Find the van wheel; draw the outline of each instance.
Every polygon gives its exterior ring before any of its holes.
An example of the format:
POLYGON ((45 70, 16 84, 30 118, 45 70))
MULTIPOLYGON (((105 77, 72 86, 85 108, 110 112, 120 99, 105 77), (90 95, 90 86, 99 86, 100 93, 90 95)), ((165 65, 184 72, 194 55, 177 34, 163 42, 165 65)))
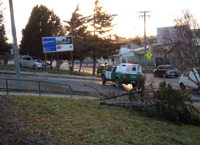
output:
POLYGON ((156 77, 156 73, 154 71, 153 76, 156 77))
POLYGON ((115 79, 115 87, 117 88, 121 88, 122 85, 121 84, 118 79, 115 79))
POLYGON ((180 84, 180 89, 183 90, 185 89, 185 87, 183 83, 180 84))
POLYGON ((102 84, 105 84, 106 80, 104 75, 102 75, 102 84))

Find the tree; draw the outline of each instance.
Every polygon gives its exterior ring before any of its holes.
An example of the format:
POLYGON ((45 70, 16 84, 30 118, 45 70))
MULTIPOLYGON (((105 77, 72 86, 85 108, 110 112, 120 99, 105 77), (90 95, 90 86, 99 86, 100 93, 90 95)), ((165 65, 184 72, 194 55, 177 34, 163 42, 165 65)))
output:
POLYGON ((141 46, 141 38, 138 34, 133 40, 130 41, 139 46, 141 46))
POLYGON ((42 43, 42 37, 47 37, 60 35, 60 34, 62 31, 62 26, 60 20, 60 18, 52 11, 54 10, 49 10, 46 6, 42 5, 38 6, 38 5, 34 7, 31 13, 31 15, 25 29, 22 30, 22 38, 20 46, 20 53, 21 55, 28 54, 30 55, 39 57, 44 60, 43 48, 42 43))
MULTIPOLYGON (((74 57, 80 59, 81 62, 84 58, 85 58, 87 54, 87 50, 85 46, 87 44, 82 40, 86 38, 89 33, 89 30, 88 32, 86 24, 90 22, 89 18, 91 17, 89 16, 84 16, 81 14, 77 12, 81 9, 79 9, 79 5, 78 4, 75 10, 72 14, 70 21, 65 21, 66 23, 65 28, 66 26, 66 31, 69 33, 67 34, 73 36, 74 51, 73 56, 74 57)), ((73 62, 72 64, 74 64, 73 62)), ((82 62, 81 63, 82 65, 82 62)))
POLYGON ((93 75, 95 75, 96 61, 97 58, 103 57, 107 57, 110 55, 114 54, 116 49, 118 49, 117 46, 113 52, 113 48, 118 44, 113 43, 113 41, 110 36, 105 37, 105 35, 106 33, 111 31, 114 25, 112 22, 115 16, 118 16, 116 15, 106 13, 108 12, 102 11, 103 6, 99 6, 99 0, 95 0, 95 5, 94 12, 93 16, 91 20, 92 24, 91 25, 94 29, 94 35, 92 36, 90 36, 91 43, 90 44, 90 52, 91 56, 93 59, 93 75), (103 36, 104 34, 104 38, 99 36, 103 36))
POLYGON ((3 59, 4 61, 4 65, 6 65, 9 57, 10 51, 10 50, 12 47, 12 45, 7 43, 8 37, 7 39, 5 28, 4 21, 4 17, 3 12, 4 8, 2 8, 2 6, 3 2, 0 0, 0 60, 3 59))
POLYGON ((195 79, 193 79, 188 76, 186 76, 200 88, 200 80, 198 79, 198 75, 200 76, 200 69, 199 71, 200 65, 200 29, 199 25, 197 21, 190 12, 187 9, 182 11, 184 16, 175 18, 174 20, 176 24, 174 27, 170 27, 163 30, 162 37, 163 45, 167 46, 172 48, 168 51, 172 53, 171 54, 170 61, 175 60, 174 66, 175 65, 183 70, 183 71, 187 69, 188 71, 192 71, 195 77, 195 79), (196 70, 199 74, 195 73, 196 70))

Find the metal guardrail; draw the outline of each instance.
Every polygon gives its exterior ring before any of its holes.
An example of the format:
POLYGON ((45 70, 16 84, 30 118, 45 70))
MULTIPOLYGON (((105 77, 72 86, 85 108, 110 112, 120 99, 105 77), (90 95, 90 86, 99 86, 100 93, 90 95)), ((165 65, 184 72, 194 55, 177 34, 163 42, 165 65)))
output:
POLYGON ((73 93, 70 85, 68 84, 63 83, 59 83, 47 81, 35 80, 24 79, 20 79, 4 78, 0 78, 0 80, 5 80, 6 84, 6 86, 4 87, 0 87, 0 89, 6 89, 7 93, 8 96, 9 94, 9 90, 17 90, 32 91, 37 91, 39 92, 39 96, 41 96, 41 92, 50 92, 65 93, 69 93, 71 95, 71 99, 73 97, 73 93), (20 82, 24 81, 33 82, 37 82, 38 84, 38 89, 33 89, 17 88, 9 88, 8 83, 10 82, 8 82, 9 80, 18 81, 22 81, 20 82), (48 90, 42 90, 41 87, 41 82, 55 84, 60 85, 64 85, 68 86, 69 92, 60 91, 48 90))
POLYGON ((64 83, 60 83, 48 81, 36 80, 25 79, 21 79, 5 78, 0 78, 0 80, 5 80, 5 87, 0 87, 0 90, 5 89, 7 91, 7 95, 9 95, 9 91, 12 90, 30 91, 38 91, 39 95, 40 96, 41 96, 41 92, 47 92, 62 93, 66 94, 66 93, 70 94, 71 98, 73 98, 73 95, 79 95, 93 97, 97 97, 101 99, 101 98, 97 92, 96 91, 97 96, 86 94, 81 93, 73 92, 71 86, 68 84, 64 83), (10 81, 21 81, 36 82, 38 83, 38 89, 33 89, 17 88, 10 88, 8 84, 9 82, 10 81), (41 89, 41 82, 46 83, 54 84, 59 85, 63 85, 68 86, 69 92, 63 91, 47 90, 45 90, 41 89))

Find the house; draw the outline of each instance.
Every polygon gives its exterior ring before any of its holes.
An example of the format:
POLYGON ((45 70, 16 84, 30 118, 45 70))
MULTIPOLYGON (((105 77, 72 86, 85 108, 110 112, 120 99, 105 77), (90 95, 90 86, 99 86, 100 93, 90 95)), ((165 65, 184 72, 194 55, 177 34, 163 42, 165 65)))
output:
POLYGON ((127 43, 122 47, 120 49, 118 55, 117 53, 118 58, 115 58, 114 61, 115 64, 125 63, 128 62, 128 58, 134 57, 134 55, 132 51, 133 50, 142 47, 131 42, 129 42, 127 43))

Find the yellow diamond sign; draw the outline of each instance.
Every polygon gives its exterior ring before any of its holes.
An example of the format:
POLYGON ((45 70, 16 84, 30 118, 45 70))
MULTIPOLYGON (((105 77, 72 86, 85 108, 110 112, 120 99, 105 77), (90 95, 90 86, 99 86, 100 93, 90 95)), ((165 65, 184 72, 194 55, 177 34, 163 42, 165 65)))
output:
POLYGON ((147 52, 146 55, 147 58, 151 58, 152 56, 153 55, 149 52, 147 52))

